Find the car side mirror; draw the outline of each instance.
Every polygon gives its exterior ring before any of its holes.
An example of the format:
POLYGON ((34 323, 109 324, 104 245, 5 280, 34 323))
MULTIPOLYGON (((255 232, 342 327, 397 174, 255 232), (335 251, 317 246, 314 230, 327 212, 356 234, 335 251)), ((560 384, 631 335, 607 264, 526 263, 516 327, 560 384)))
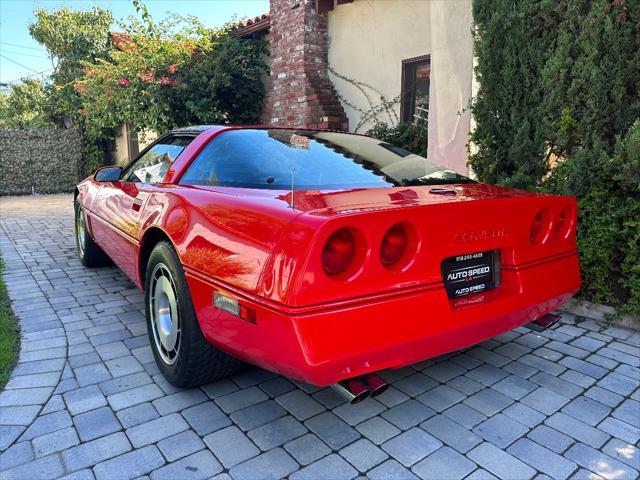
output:
POLYGON ((95 181, 100 182, 114 182, 119 180, 122 174, 122 167, 118 166, 108 166, 106 167, 102 167, 97 170, 94 175, 95 181))

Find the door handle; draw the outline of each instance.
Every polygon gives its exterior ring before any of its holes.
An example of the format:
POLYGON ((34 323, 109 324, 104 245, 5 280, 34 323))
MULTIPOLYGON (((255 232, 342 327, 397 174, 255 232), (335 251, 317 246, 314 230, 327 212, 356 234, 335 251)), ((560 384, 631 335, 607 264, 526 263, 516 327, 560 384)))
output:
POLYGON ((133 201, 132 208, 134 211, 139 212, 143 203, 142 199, 138 198, 135 198, 133 201))

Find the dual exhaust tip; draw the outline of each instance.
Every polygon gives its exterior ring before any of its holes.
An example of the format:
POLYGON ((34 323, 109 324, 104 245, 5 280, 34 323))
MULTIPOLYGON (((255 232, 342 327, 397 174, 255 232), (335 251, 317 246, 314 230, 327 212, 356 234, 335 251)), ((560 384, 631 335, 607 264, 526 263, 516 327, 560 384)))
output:
POLYGON ((377 375, 373 373, 345 380, 336 384, 332 385, 332 388, 351 404, 359 403, 369 397, 374 398, 388 389, 389 384, 377 375))

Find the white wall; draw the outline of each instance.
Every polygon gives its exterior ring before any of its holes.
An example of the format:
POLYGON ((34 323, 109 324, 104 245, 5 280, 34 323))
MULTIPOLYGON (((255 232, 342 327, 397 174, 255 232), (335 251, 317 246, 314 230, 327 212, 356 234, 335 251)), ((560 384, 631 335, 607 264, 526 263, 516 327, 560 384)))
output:
POLYGON ((471 0, 437 0, 431 2, 431 35, 432 39, 429 120, 428 158, 436 163, 463 174, 468 174, 467 159, 467 145, 471 118, 469 103, 472 95, 473 73, 473 44, 471 31, 472 21, 472 9, 471 0))
MULTIPOLYGON (((329 65, 338 73, 348 78, 369 84, 389 99, 399 96, 401 89, 402 60, 427 54, 431 55, 429 122, 429 158, 437 163, 464 174, 468 173, 466 148, 471 116, 467 109, 472 92, 473 62, 471 27, 472 23, 471 0, 356 0, 352 3, 340 5, 328 14, 329 65)), ((350 103, 363 110, 369 110, 369 103, 364 95, 351 83, 330 74, 338 93, 350 103)), ((360 121, 361 112, 342 102, 349 119, 350 130, 354 131, 360 121)), ((394 124, 394 119, 383 112, 377 116, 379 120, 394 124)), ((378 94, 364 87, 377 105, 381 104, 378 94)), ((370 121, 359 128, 360 133, 366 132, 372 125, 370 121)), ((400 107, 397 102, 393 109, 399 117, 400 107)))
POLYGON ((116 148, 113 154, 113 160, 116 165, 125 165, 129 162, 128 137, 128 130, 127 125, 123 123, 118 130, 117 135, 115 141, 116 148))
MULTIPOLYGON (((330 67, 345 77, 368 84, 378 90, 389 100, 399 96, 401 91, 402 60, 420 56, 430 53, 430 0, 399 1, 395 0, 357 0, 353 3, 340 5, 329 13, 328 22, 329 46, 328 55, 330 67)), ((351 103, 364 110, 370 110, 370 105, 365 96, 354 85, 329 73, 339 94, 351 103)), ((361 112, 343 103, 349 122, 350 130, 354 131, 360 120, 361 112)), ((381 103, 379 96, 370 89, 363 87, 372 98, 375 106, 381 103)), ((377 117, 382 121, 396 123, 383 112, 377 117)), ((359 128, 359 133, 364 133, 372 126, 370 122, 359 128)), ((392 107, 398 117, 400 112, 400 106, 398 102, 392 107)))
MULTIPOLYGON (((128 139, 130 132, 128 125, 123 123, 118 130, 115 142, 116 150, 112 153, 113 157, 114 163, 118 165, 126 165, 131 161, 128 143, 128 139)), ((148 145, 158 138, 158 134, 150 130, 146 130, 138 133, 138 152, 140 152, 148 145)))

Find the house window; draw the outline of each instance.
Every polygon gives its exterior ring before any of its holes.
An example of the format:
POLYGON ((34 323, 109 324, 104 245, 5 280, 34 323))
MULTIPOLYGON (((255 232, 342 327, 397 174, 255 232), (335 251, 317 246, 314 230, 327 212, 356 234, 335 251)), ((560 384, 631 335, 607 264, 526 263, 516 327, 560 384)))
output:
POLYGON ((402 61, 402 79, 401 102, 401 121, 404 123, 415 123, 423 117, 426 121, 429 105, 430 63, 430 55, 407 59, 402 61))

